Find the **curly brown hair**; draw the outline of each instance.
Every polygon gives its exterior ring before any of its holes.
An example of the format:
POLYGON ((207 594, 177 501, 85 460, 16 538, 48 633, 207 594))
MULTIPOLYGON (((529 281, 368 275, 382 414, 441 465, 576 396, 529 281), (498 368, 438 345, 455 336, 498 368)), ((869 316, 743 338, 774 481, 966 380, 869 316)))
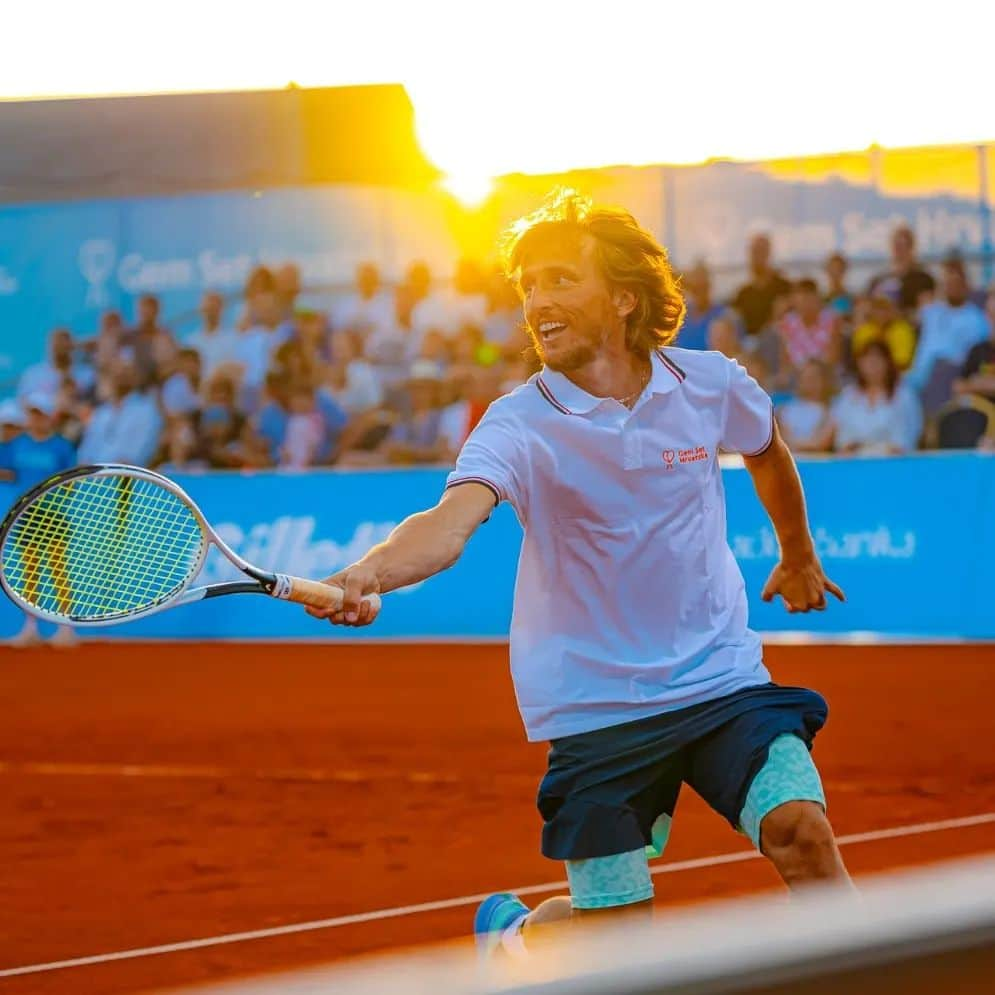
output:
POLYGON ((664 247, 624 209, 594 205, 590 199, 569 188, 558 188, 552 192, 538 209, 514 222, 506 231, 501 241, 502 262, 507 276, 516 284, 523 257, 538 245, 551 240, 562 241, 564 235, 576 238, 586 235, 593 239, 596 258, 604 277, 610 286, 630 290, 636 297, 636 306, 627 318, 626 343, 630 351, 647 355, 656 349, 674 342, 686 312, 685 303, 664 247))

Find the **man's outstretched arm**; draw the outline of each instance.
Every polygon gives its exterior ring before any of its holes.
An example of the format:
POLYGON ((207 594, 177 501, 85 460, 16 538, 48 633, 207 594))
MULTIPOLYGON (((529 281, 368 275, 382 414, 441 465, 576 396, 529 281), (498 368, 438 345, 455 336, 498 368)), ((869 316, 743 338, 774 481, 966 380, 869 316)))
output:
POLYGON ((372 548, 357 562, 326 578, 324 582, 343 588, 344 598, 341 609, 335 611, 307 608, 308 613, 317 618, 326 618, 335 624, 362 626, 373 622, 377 615, 368 601, 362 601, 363 596, 372 593, 382 594, 421 581, 452 566, 458 559, 474 531, 494 511, 495 493, 483 484, 468 482, 449 488, 435 507, 408 517, 394 529, 385 541, 372 548))
POLYGON ((826 577, 816 552, 808 524, 803 489, 793 457, 775 425, 774 436, 770 447, 760 455, 743 457, 746 467, 750 473, 758 496, 772 522, 780 546, 780 560, 771 573, 763 589, 762 599, 769 602, 779 594, 790 613, 825 609, 827 590, 841 601, 846 600, 843 591, 826 577))

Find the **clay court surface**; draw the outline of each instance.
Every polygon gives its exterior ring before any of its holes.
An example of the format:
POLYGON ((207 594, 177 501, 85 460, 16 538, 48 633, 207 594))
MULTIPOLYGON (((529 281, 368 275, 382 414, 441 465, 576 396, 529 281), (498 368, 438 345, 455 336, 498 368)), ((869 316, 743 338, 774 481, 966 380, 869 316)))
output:
MULTIPOLYGON (((558 881, 563 869, 539 856, 535 789, 544 767, 545 746, 525 744, 512 693, 505 646, 165 645, 91 645, 74 652, 0 650, 0 970, 340 917, 347 921, 327 928, 0 979, 5 993, 115 993, 223 979, 458 937, 469 931, 475 894, 558 881), (443 909, 411 911, 408 906, 467 898, 443 909), (348 918, 377 910, 400 910, 370 922, 348 918)), ((995 850, 995 752, 991 749, 995 646, 774 646, 766 654, 776 681, 818 688, 831 702, 830 722, 815 746, 838 835, 859 837, 842 850, 855 875, 995 850)), ((677 868, 655 877, 658 903, 668 905, 779 887, 773 872, 759 859, 677 868)), ((751 847, 685 789, 663 866, 748 851, 751 847)))

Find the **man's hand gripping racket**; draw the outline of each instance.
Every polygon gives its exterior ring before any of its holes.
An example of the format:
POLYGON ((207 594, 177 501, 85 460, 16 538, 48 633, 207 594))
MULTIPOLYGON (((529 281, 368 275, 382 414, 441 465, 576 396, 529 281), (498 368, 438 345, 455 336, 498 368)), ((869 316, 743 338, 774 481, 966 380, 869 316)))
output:
MULTIPOLYGON (((217 535, 193 500, 175 483, 151 470, 121 465, 82 466, 50 478, 20 497, 0 525, 0 586, 20 608, 40 618, 76 626, 103 626, 129 621, 184 604, 230 594, 255 593, 303 604, 320 617, 334 617, 344 606, 341 586, 263 570, 242 559, 217 535), (247 580, 191 587, 212 545, 245 575, 247 580)), ((368 624, 380 610, 380 595, 372 593, 347 605, 368 624)))
POLYGON ((377 575, 370 567, 357 563, 324 579, 323 583, 330 585, 343 591, 343 596, 341 605, 326 608, 307 606, 306 612, 316 618, 327 619, 334 624, 360 627, 372 623, 376 618, 380 607, 379 582, 377 575))

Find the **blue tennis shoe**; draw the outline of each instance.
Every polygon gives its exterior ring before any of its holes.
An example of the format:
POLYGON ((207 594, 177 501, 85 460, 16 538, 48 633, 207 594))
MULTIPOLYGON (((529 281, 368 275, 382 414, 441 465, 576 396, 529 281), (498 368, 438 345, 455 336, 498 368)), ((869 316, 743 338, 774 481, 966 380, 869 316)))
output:
POLYGON ((490 896, 481 903, 476 912, 474 919, 474 933, 478 952, 482 959, 488 959, 501 948, 502 934, 516 921, 529 913, 530 909, 515 896, 509 893, 499 893, 490 896))

